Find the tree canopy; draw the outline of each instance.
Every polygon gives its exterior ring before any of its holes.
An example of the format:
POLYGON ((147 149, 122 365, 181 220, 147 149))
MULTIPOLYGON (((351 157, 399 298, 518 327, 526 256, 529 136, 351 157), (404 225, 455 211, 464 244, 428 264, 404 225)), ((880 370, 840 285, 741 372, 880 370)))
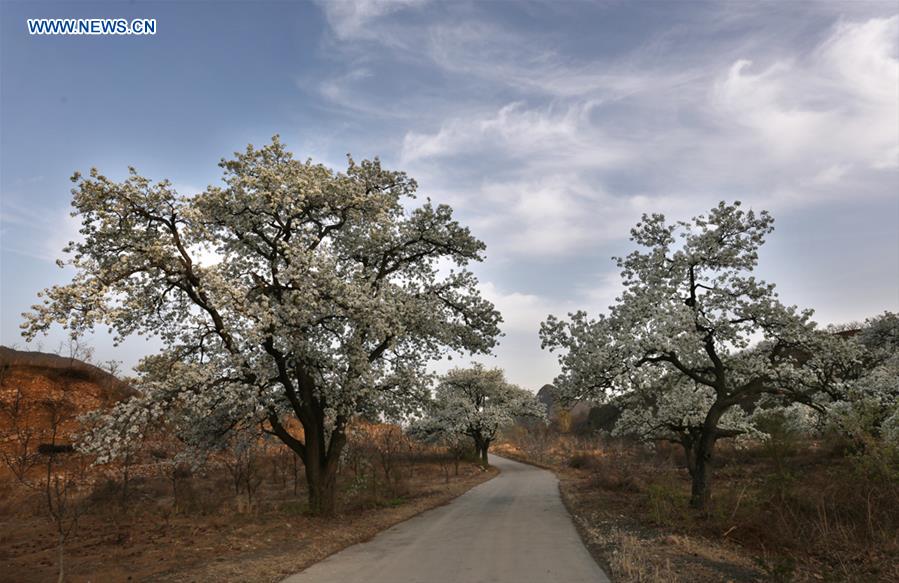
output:
POLYGON ((197 445, 218 439, 228 429, 255 424, 276 435, 303 458, 310 483, 310 501, 314 510, 333 509, 333 480, 348 421, 355 414, 375 415, 403 410, 424 396, 427 385, 426 363, 449 351, 486 353, 494 346, 501 318, 491 303, 481 297, 467 264, 482 260, 485 246, 452 217, 452 208, 427 201, 407 211, 418 185, 404 173, 383 169, 378 159, 356 163, 350 158, 345 172, 335 172, 317 163, 296 161, 277 137, 260 149, 252 146, 221 163, 224 183, 194 196, 179 196, 168 181, 152 182, 132 168, 124 181, 114 182, 93 168, 88 176, 73 175, 74 215, 80 218, 83 240, 69 244, 67 265, 76 271, 71 283, 46 289, 42 302, 25 315, 24 334, 30 338, 58 322, 77 335, 105 323, 119 339, 135 334, 160 337, 165 348, 140 364, 142 397, 119 406, 91 441, 96 450, 112 456, 126 440, 138 438, 148 423, 164 420, 197 445), (291 418, 299 423, 303 432, 292 431, 291 418))
POLYGON ((773 229, 773 219, 767 211, 742 210, 740 203, 721 203, 707 214, 669 224, 661 214, 646 215, 631 231, 631 240, 641 248, 617 260, 625 289, 607 313, 592 319, 583 311, 570 314, 567 321, 550 316, 541 326, 542 347, 558 351, 562 371, 555 383, 567 399, 595 398, 635 391, 637 397, 630 400, 632 408, 652 402, 652 413, 629 412, 632 421, 642 419, 647 423, 663 421, 685 447, 693 480, 692 505, 703 508, 709 498, 710 462, 716 440, 742 430, 735 407, 767 397, 782 403, 801 402, 819 408, 845 391, 845 381, 859 365, 856 345, 820 331, 811 319, 812 311, 782 304, 773 285, 754 277, 759 249, 773 229))
POLYGON ((487 464, 488 449, 502 427, 510 425, 520 418, 546 418, 545 406, 539 402, 534 394, 507 382, 502 369, 488 369, 478 363, 469 368, 454 368, 441 378, 425 418, 418 423, 416 431, 421 434, 453 434, 467 436, 472 440, 483 464, 487 464))

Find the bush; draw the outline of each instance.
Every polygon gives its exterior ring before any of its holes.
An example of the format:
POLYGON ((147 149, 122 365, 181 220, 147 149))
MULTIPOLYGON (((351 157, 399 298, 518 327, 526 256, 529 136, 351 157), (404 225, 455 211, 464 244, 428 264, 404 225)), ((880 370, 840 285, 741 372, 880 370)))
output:
POLYGON ((657 525, 669 526, 681 522, 687 507, 687 499, 682 490, 676 484, 669 481, 653 482, 646 487, 646 497, 652 519, 657 525))
POLYGON ((95 483, 90 492, 88 499, 92 506, 103 506, 110 505, 114 502, 118 502, 121 494, 122 486, 117 480, 110 478, 106 478, 95 483))
POLYGON ((568 463, 569 467, 576 469, 589 469, 596 466, 596 459, 594 455, 580 453, 571 456, 568 463))
POLYGON ((593 471, 588 481, 588 487, 614 491, 638 493, 644 492, 647 486, 645 480, 640 476, 634 473, 621 468, 610 465, 605 465, 593 471))

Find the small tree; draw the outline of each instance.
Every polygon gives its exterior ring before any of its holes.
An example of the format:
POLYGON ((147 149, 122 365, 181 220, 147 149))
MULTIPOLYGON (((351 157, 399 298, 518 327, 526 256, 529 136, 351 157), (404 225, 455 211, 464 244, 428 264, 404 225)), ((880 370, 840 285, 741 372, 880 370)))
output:
MULTIPOLYGON (((567 322, 551 316, 541 326, 542 347, 562 351, 559 357, 562 373, 555 382, 566 399, 597 398, 633 391, 652 392, 657 407, 681 407, 685 404, 671 391, 690 392, 691 418, 687 450, 692 480, 691 506, 705 508, 710 496, 711 466, 716 440, 734 432, 727 427, 734 408, 769 394, 783 403, 800 402, 824 409, 821 400, 838 396, 844 387, 840 380, 859 364, 852 343, 817 331, 810 312, 781 304, 772 286, 752 276, 765 236, 773 231, 773 219, 765 210, 757 214, 722 202, 707 215, 669 225, 661 214, 646 215, 631 232, 633 241, 644 248, 616 261, 621 270, 625 289, 607 314, 591 320, 584 311, 570 314, 567 322)), ((673 411, 662 410, 651 417, 668 419, 673 411)))
POLYGON ((447 455, 440 460, 445 473, 445 481, 449 482, 449 469, 451 464, 454 469, 454 475, 459 476, 459 464, 466 455, 471 453, 473 449, 470 437, 458 431, 457 427, 450 427, 437 417, 431 416, 415 420, 407 429, 407 433, 414 439, 443 449, 447 455))
POLYGON ((386 484, 394 495, 398 493, 399 475, 398 463, 401 451, 405 449, 405 437, 400 427, 393 424, 380 424, 368 426, 368 437, 375 457, 383 472, 386 484))
POLYGON ((407 212, 403 204, 414 196, 417 184, 401 172, 384 170, 377 159, 356 164, 350 159, 346 173, 336 173, 318 164, 296 161, 277 138, 261 149, 251 147, 222 163, 225 184, 192 197, 178 196, 168 181, 152 183, 132 169, 126 181, 116 183, 93 169, 88 177, 74 175, 74 215, 81 218, 83 241, 67 246, 75 273, 72 283, 44 291, 44 304, 34 306, 22 327, 29 339, 58 322, 77 333, 105 323, 121 338, 134 333, 158 336, 165 346, 160 354, 145 358, 139 368, 142 396, 118 405, 86 443, 103 460, 114 458, 124 441, 140 439, 149 423, 166 423, 195 446, 207 448, 220 443, 228 431, 260 424, 290 447, 304 462, 311 511, 326 513, 334 511, 336 475, 350 417, 402 410, 426 392, 426 363, 449 350, 487 352, 495 344, 500 316, 480 295, 467 263, 481 260, 484 245, 453 219, 450 207, 427 202, 407 212), (302 436, 291 429, 290 418, 302 426, 302 436), (460 268, 441 275, 448 264, 460 268))
POLYGON ((242 432, 233 436, 226 445, 222 458, 223 464, 227 469, 231 477, 237 504, 238 510, 244 508, 248 511, 254 511, 255 495, 263 480, 263 460, 265 453, 265 444, 261 441, 261 436, 250 432, 242 432), (239 497, 242 490, 246 496, 246 504, 244 505, 239 497))
POLYGON ((478 363, 469 368, 457 368, 450 371, 439 381, 429 413, 432 422, 447 432, 465 435, 472 439, 483 467, 488 465, 488 450, 500 429, 513 423, 519 418, 530 417, 546 420, 545 406, 537 400, 534 394, 506 382, 502 369, 487 369, 478 363))
POLYGON ((67 458, 75 452, 70 444, 60 443, 65 428, 74 421, 76 405, 73 401, 69 384, 64 382, 60 390, 39 401, 46 441, 38 447, 45 466, 44 474, 39 486, 44 498, 48 515, 57 533, 58 569, 58 583, 65 581, 65 546, 69 537, 76 528, 83 509, 83 502, 76 473, 72 471, 71 462, 67 458))
POLYGON ((83 510, 83 497, 77 477, 65 461, 60 458, 73 453, 62 448, 51 447, 44 447, 46 453, 44 454, 46 469, 41 485, 48 514, 57 534, 58 574, 58 582, 62 583, 65 579, 65 545, 70 536, 77 527, 79 519, 83 510))
POLYGON ((55 351, 56 355, 69 359, 69 365, 73 366, 78 362, 89 363, 93 361, 94 352, 94 348, 82 338, 74 335, 59 343, 55 351))
POLYGON ((5 386, 6 366, 0 372, 0 390, 3 394, 0 403, 0 458, 20 483, 27 485, 27 478, 30 470, 40 463, 38 447, 45 431, 36 421, 43 412, 37 410, 38 404, 28 399, 19 383, 11 388, 5 386))

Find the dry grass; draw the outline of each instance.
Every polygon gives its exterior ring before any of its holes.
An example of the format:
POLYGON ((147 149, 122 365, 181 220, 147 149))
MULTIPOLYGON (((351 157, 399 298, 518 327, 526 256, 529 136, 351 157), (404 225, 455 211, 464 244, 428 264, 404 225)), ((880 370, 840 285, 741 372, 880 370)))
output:
POLYGON ((636 495, 626 490, 618 490, 614 502, 594 487, 590 480, 585 480, 571 470, 562 475, 562 491, 566 504, 575 518, 586 544, 605 566, 614 581, 628 583, 751 581, 759 581, 761 573, 755 568, 751 559, 732 545, 716 542, 703 537, 671 534, 670 530, 651 526, 630 517, 627 508, 620 506, 619 498, 636 495))
MULTIPOLYGON (((688 509, 689 482, 677 449, 661 447, 653 451, 622 444, 559 435, 539 457, 560 475, 562 492, 589 545, 618 581, 753 581, 843 581, 847 582, 899 581, 899 468, 893 453, 872 448, 863 455, 847 454, 839 446, 808 443, 777 444, 745 450, 721 449, 715 474, 712 507, 703 515, 688 509)), ((506 444, 503 454, 530 460, 529 448, 506 444)))
MULTIPOLYGON (((238 511, 242 499, 229 492, 228 476, 217 473, 185 479, 181 508, 177 510, 165 483, 155 479, 133 485, 133 505, 125 510, 118 506, 114 490, 95 492, 66 551, 68 582, 153 580, 166 581, 276 581, 347 546, 368 539, 381 530, 448 501, 495 475, 495 469, 485 472, 473 464, 463 464, 459 477, 453 475, 448 483, 440 466, 431 460, 416 463, 412 477, 405 478, 402 497, 394 497, 382 483, 383 497, 354 491, 344 482, 341 513, 331 519, 307 515, 304 490, 297 493, 268 484, 259 490, 259 503, 251 510, 238 511)), ((56 538, 38 499, 7 482, 3 485, 2 497, 6 503, 0 511, 0 581, 23 583, 56 579, 56 538)))
MULTIPOLYGON (((454 459, 447 452, 410 440, 397 426, 353 420, 338 479, 338 515, 326 518, 309 515, 303 466, 295 454, 275 440, 250 433, 233 434, 227 447, 206 457, 188 456, 201 467, 189 468, 182 460, 183 445, 161 428, 146 436, 128 459, 99 468, 91 466, 92 459, 65 445, 81 427, 76 414, 110 404, 124 391, 111 376, 89 366, 45 355, 20 354, 0 349, 0 570, 0 581, 23 583, 56 579, 60 533, 69 533, 64 546, 67 581, 274 581, 296 571, 348 545, 364 540, 385 528, 449 500, 495 474, 467 461, 456 475, 454 459), (11 357, 31 359, 24 365, 11 357)), ((290 425, 296 436, 303 438, 298 426, 290 425)))

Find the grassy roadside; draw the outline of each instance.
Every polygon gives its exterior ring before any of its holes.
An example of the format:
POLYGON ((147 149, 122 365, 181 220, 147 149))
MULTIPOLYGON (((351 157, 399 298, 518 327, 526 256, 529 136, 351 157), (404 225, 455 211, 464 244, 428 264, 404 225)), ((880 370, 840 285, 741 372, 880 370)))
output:
POLYGON ((569 467, 558 460, 554 463, 534 460, 511 444, 500 444, 494 447, 500 455, 552 471, 557 475, 562 499, 590 553, 615 583, 742 582, 775 581, 779 579, 766 576, 751 557, 733 544, 720 544, 704 538, 675 533, 668 529, 652 525, 628 512, 629 504, 622 504, 622 496, 603 488, 597 488, 591 475, 585 471, 569 467))
POLYGON ((189 581, 198 583, 269 581, 278 581, 350 546, 370 539, 382 531, 426 511, 444 505, 476 486, 496 476, 499 471, 494 467, 482 472, 472 467, 466 469, 466 475, 448 484, 438 482, 417 496, 390 506, 380 508, 353 515, 345 515, 335 521, 315 520, 307 526, 317 534, 315 541, 282 541, 272 546, 233 555, 224 560, 216 559, 191 569, 179 570, 160 578, 161 581, 189 581))
POLYGON ((616 582, 741 582, 762 581, 808 583, 822 581, 861 583, 899 581, 899 538, 894 527, 896 486, 868 456, 865 465, 820 446, 809 448, 799 443, 777 452, 773 462, 766 450, 721 451, 713 503, 706 514, 688 509, 689 481, 677 458, 678 450, 653 450, 580 438, 561 437, 541 448, 520 447, 514 442, 495 446, 498 454, 553 470, 559 478, 561 494, 589 549, 616 582))
MULTIPOLYGON (((197 498, 212 505, 211 509, 172 514, 159 508, 167 502, 147 496, 144 503, 128 512, 87 513, 82 517, 77 536, 66 546, 67 580, 73 583, 135 581, 248 582, 277 581, 353 544, 370 539, 379 532, 420 513, 446 503, 499 473, 494 467, 484 472, 476 464, 462 463, 459 476, 451 475, 448 482, 443 468, 435 463, 418 464, 413 477, 405 479, 402 496, 386 496, 346 506, 342 512, 331 519, 307 515, 303 498, 274 492, 264 493, 270 502, 251 512, 237 512, 227 503, 213 502, 213 498, 222 496, 221 483, 211 479, 196 482, 197 498)), ((26 583, 56 579, 55 540, 47 522, 23 505, 19 511, 8 509, 0 514, 0 581, 26 583)), ((113 506, 104 502, 102 508, 113 506)))
POLYGON ((768 581, 750 558, 733 545, 715 543, 705 538, 675 533, 663 528, 654 527, 619 511, 621 507, 614 498, 592 491, 588 480, 572 472, 557 472, 560 476, 560 489, 564 503, 569 510, 587 547, 616 583, 645 582, 741 582, 768 581))

